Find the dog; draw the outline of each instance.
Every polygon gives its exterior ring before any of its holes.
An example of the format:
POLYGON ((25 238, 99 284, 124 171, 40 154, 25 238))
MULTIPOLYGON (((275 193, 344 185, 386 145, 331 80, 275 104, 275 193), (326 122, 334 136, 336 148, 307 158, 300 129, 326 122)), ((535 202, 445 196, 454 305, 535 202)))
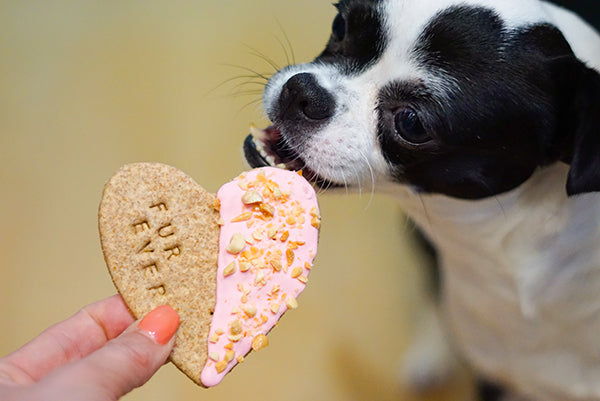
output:
POLYGON ((600 400, 600 193, 600 109, 600 34, 570 11, 548 2, 536 0, 340 0, 327 46, 312 62, 285 67, 272 76, 264 89, 263 104, 272 126, 244 141, 245 157, 252 167, 270 165, 303 170, 304 176, 322 188, 374 186, 376 190, 394 197, 435 248, 441 271, 441 309, 461 357, 497 391, 483 391, 489 399, 566 400, 600 400))

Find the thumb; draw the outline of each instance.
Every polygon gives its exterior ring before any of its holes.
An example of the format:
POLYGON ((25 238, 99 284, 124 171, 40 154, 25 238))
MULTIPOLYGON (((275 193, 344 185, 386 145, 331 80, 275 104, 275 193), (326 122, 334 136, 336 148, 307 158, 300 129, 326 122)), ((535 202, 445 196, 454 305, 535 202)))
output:
POLYGON ((174 341, 174 336, 179 324, 179 317, 175 310, 167 305, 162 305, 150 312, 140 321, 134 323, 120 335, 109 342, 103 347, 77 362, 66 366, 58 372, 58 377, 53 378, 54 384, 61 388, 69 388, 70 396, 75 395, 80 388, 83 392, 81 398, 67 398, 69 399, 113 401, 117 399, 148 381, 165 362, 172 349, 174 341))

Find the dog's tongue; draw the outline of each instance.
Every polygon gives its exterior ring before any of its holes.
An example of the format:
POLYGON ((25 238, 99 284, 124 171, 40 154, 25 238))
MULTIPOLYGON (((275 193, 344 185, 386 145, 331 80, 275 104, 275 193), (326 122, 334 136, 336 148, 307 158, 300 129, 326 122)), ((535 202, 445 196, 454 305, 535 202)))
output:
POLYGON ((221 187, 217 194, 220 201, 221 228, 219 243, 216 305, 209 334, 208 351, 209 358, 201 374, 201 381, 206 386, 215 386, 252 349, 257 350, 263 348, 268 344, 266 336, 287 309, 298 307, 296 299, 305 287, 307 279, 317 248, 320 217, 315 193, 310 184, 297 173, 276 168, 266 167, 247 172, 221 187))

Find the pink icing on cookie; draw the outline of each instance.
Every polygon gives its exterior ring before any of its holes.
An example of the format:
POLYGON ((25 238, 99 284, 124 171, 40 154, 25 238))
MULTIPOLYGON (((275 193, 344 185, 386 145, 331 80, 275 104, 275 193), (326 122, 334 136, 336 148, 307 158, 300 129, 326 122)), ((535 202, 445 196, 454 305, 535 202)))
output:
POLYGON ((208 345, 208 360, 201 374, 201 382, 208 387, 218 384, 223 378, 252 349, 257 350, 269 344, 265 336, 274 326, 286 310, 297 307, 296 297, 304 290, 317 248, 320 215, 315 193, 310 184, 297 173, 269 167, 248 171, 221 187, 217 194, 220 203, 221 227, 219 244, 216 305, 210 329, 208 345))

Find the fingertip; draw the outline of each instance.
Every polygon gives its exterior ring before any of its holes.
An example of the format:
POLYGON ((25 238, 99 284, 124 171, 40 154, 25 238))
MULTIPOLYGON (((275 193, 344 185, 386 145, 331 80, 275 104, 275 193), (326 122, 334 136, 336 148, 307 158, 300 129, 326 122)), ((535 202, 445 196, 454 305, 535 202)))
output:
POLYGON ((137 328, 151 338, 157 343, 161 345, 167 344, 176 332, 179 326, 180 318, 176 311, 170 305, 163 305, 156 308, 150 312, 138 323, 137 328))
POLYGON ((178 328, 180 320, 178 314, 172 307, 165 305, 157 308, 148 313, 143 319, 130 325, 121 335, 109 341, 101 348, 75 363, 67 365, 44 378, 57 388, 63 388, 66 382, 73 386, 73 399, 83 399, 76 394, 87 394, 91 391, 98 391, 108 395, 108 399, 115 400, 149 380, 154 374, 166 361, 174 343, 173 337, 178 328))

